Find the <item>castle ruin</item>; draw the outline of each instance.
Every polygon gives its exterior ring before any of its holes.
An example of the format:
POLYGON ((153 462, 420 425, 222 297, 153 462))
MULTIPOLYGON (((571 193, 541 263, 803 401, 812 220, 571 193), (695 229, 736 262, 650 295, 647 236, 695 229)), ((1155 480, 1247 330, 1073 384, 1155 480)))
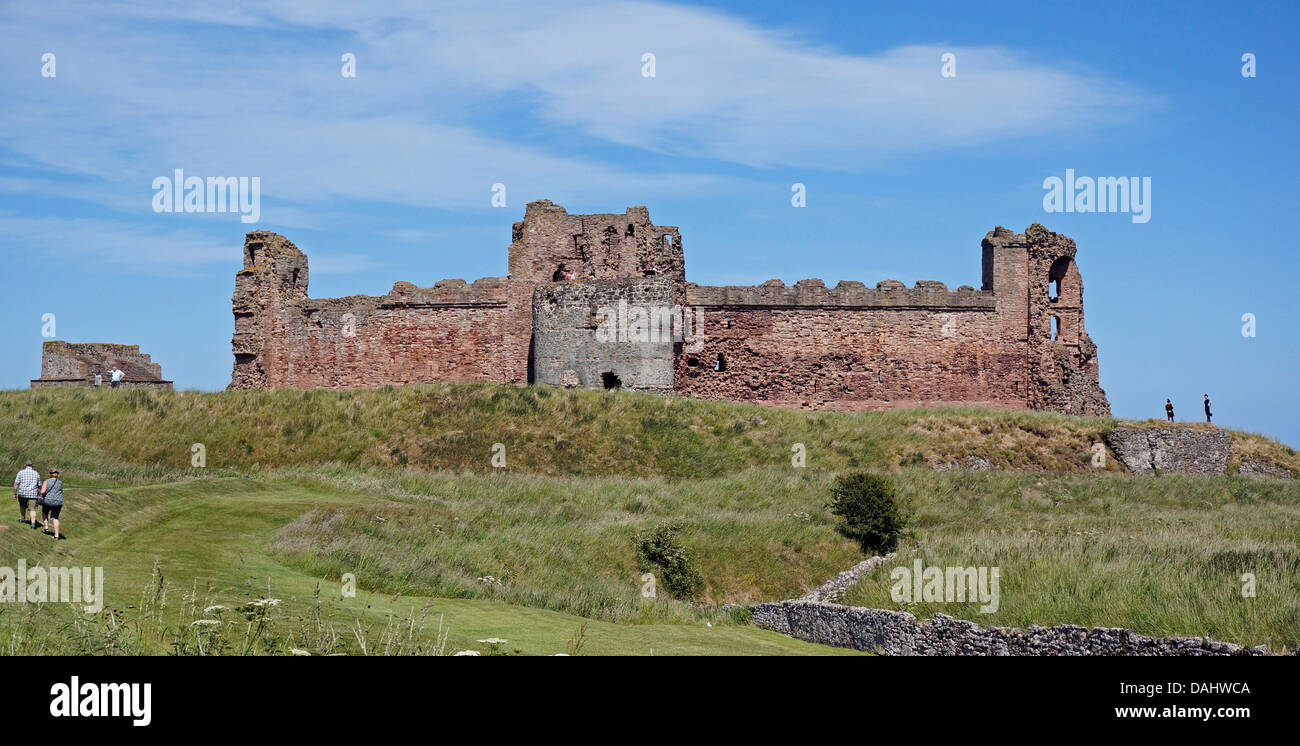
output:
POLYGON ((259 230, 246 235, 243 269, 236 275, 233 388, 355 388, 430 382, 485 382, 656 391, 694 397, 818 409, 861 410, 945 404, 1037 409, 1088 415, 1109 415, 1109 404, 1098 382, 1097 349, 1085 330, 1075 241, 1034 224, 1021 235, 999 226, 982 239, 982 288, 921 281, 911 288, 888 279, 869 289, 862 282, 844 281, 829 289, 818 278, 788 286, 775 279, 758 286, 700 286, 686 281, 682 240, 678 228, 653 224, 645 207, 629 207, 624 214, 574 215, 546 200, 528 204, 523 221, 514 224, 506 277, 442 280, 429 289, 398 281, 384 297, 309 298, 307 256, 281 235, 259 230))
POLYGON ((102 343, 71 343, 50 339, 44 343, 42 349, 41 378, 30 380, 31 388, 93 386, 95 373, 100 371, 103 385, 109 386, 111 368, 118 367, 125 373, 121 386, 129 388, 173 388, 173 382, 162 378, 161 365, 152 361, 149 355, 140 352, 138 345, 102 343))

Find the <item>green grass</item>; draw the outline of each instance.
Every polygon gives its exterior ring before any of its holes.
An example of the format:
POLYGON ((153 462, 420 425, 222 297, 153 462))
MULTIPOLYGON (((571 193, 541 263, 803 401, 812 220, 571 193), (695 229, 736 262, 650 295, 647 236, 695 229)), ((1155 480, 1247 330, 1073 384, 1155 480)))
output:
MULTIPOLYGON (((56 543, 9 518, 0 522, 0 566, 33 561, 106 567, 111 612, 86 621, 64 606, 0 605, 0 651, 15 653, 192 653, 203 608, 219 603, 231 609, 206 651, 283 653, 291 646, 320 652, 489 650, 475 640, 499 636, 527 655, 563 652, 579 637, 585 653, 832 653, 749 627, 717 613, 717 604, 779 600, 801 595, 862 558, 824 507, 834 476, 857 468, 886 473, 918 509, 901 561, 911 561, 916 540, 927 564, 1001 567, 1001 610, 987 617, 960 605, 913 606, 923 617, 935 610, 987 624, 1079 624, 1128 627, 1147 634, 1188 634, 1285 649, 1300 643, 1300 485, 1238 477, 1139 477, 1090 467, 1091 448, 1117 421, 1041 413, 949 408, 860 414, 804 412, 648 395, 446 384, 374 390, 195 393, 71 390, 0 392, 0 463, 61 466, 68 486, 67 542, 56 543), (636 533, 672 521, 704 586, 695 599, 642 599, 636 533), (984 457, 999 467, 997 472, 937 472, 928 467, 968 456, 984 457), (233 610, 268 594, 283 604, 251 622, 233 610), (346 572, 357 576, 359 596, 340 599, 338 581, 346 572), (1244 572, 1258 576, 1257 598, 1239 597, 1244 572), (205 444, 207 467, 191 467, 191 444, 205 444), (807 469, 792 468, 791 445, 807 448, 807 469), (494 443, 506 444, 506 468, 492 467, 494 443)), ((1294 450, 1259 436, 1234 433, 1233 459, 1260 458, 1300 472, 1294 450)), ((886 567, 848 593, 849 602, 893 609, 886 567)))
MULTIPOLYGON (((1117 421, 1034 412, 959 408, 860 413, 809 412, 645 394, 530 387, 448 384, 351 391, 244 391, 208 393, 64 389, 0 392, 0 455, 14 461, 30 451, 41 461, 108 477, 146 479, 191 472, 191 445, 205 445, 208 473, 257 474, 276 466, 342 464, 369 467, 417 466, 424 469, 491 473, 494 444, 505 445, 506 471, 529 474, 691 478, 725 475, 753 466, 788 466, 794 444, 804 444, 809 467, 840 470, 864 466, 924 466, 976 455, 1003 469, 1090 471, 1091 448, 1117 421)), ((1237 434, 1235 447, 1300 473, 1300 455, 1290 448, 1258 436, 1237 434)), ((1120 468, 1112 457, 1108 469, 1120 468)))
POLYGON ((287 565, 270 549, 275 531, 306 511, 363 508, 372 504, 370 495, 306 486, 290 480, 204 479, 169 484, 80 493, 67 521, 70 540, 59 543, 16 522, 16 515, 0 525, 0 562, 12 567, 18 557, 48 566, 104 566, 107 604, 100 616, 84 618, 66 604, 0 605, 0 652, 8 654, 161 654, 173 652, 178 643, 192 644, 198 634, 191 621, 221 617, 235 653, 288 652, 290 647, 348 653, 379 652, 396 639, 410 639, 403 652, 492 650, 478 640, 496 637, 510 640, 501 650, 526 654, 563 654, 586 624, 582 653, 659 655, 834 654, 842 652, 736 624, 714 614, 675 612, 675 623, 619 624, 486 599, 427 598, 420 595, 370 592, 360 571, 361 589, 355 598, 339 598, 340 584, 287 565), (269 619, 268 641, 245 647, 247 622, 234 611, 242 604, 268 596, 281 600, 269 619), (165 593, 155 594, 154 558, 159 559, 165 593), (201 611, 218 603, 229 609, 221 615, 201 611), (439 647, 438 624, 446 634, 446 644, 439 647))
POLYGON ((859 559, 857 545, 838 534, 823 509, 824 473, 775 468, 704 480, 672 482, 661 479, 565 478, 404 473, 401 488, 415 500, 376 499, 352 508, 319 508, 278 530, 271 548, 285 561, 323 578, 354 572, 368 587, 390 593, 426 593, 437 596, 493 598, 611 621, 698 621, 701 615, 687 604, 645 604, 640 597, 642 570, 638 566, 633 535, 668 520, 682 524, 682 542, 707 583, 697 601, 705 604, 742 603, 798 596, 859 559))
POLYGON ((922 545, 905 544, 894 561, 881 566, 842 597, 845 604, 906 610, 925 620, 936 611, 986 625, 1019 626, 1071 623, 1087 626, 1128 627, 1144 634, 1204 636, 1251 645, 1266 643, 1276 650, 1296 649, 1300 640, 1300 489, 1292 482, 1226 477, 1165 476, 1146 479, 1120 475, 963 474, 951 479, 915 472, 899 476, 900 486, 917 507, 916 534, 922 545), (891 571, 900 565, 910 567, 919 557, 925 566, 1000 567, 1000 609, 994 614, 979 613, 978 603, 896 603, 891 597, 891 571), (1244 573, 1256 576, 1256 597, 1242 597, 1244 573))

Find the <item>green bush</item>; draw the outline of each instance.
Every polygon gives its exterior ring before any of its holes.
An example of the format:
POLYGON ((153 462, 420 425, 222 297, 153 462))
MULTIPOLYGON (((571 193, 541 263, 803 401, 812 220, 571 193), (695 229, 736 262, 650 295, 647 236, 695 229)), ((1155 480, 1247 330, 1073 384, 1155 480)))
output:
POLYGON ((664 587, 675 599, 693 599, 703 588, 702 577, 692 564, 686 549, 677 537, 682 527, 672 523, 661 523, 653 529, 637 534, 635 538, 641 571, 648 572, 658 569, 664 587))
POLYGON ((831 498, 825 507, 844 520, 839 529, 842 534, 860 544, 865 553, 884 554, 894 550, 905 532, 910 516, 907 507, 899 498, 889 480, 874 474, 859 472, 837 477, 831 491, 831 498))

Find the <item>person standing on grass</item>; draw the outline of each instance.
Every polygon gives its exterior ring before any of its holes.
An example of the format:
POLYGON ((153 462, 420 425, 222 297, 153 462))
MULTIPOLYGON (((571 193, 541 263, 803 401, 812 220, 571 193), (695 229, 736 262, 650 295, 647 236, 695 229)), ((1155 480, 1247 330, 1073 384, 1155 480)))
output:
POLYGON ((93 383, 94 387, 98 388, 102 386, 102 374, 101 370, 97 369, 94 373, 93 383))
POLYGON ((1173 422, 1174 420, 1174 407, 1172 404, 1171 400, 1167 398, 1165 407, 1168 421, 1173 422))
POLYGON ((63 484, 60 477, 60 472, 56 467, 49 472, 50 476, 41 487, 40 492, 42 503, 42 519, 45 534, 52 535, 56 540, 60 540, 60 516, 62 507, 64 503, 63 494, 63 484), (53 523, 53 532, 49 531, 51 519, 53 523))
POLYGON ((111 382, 110 384, 112 388, 116 388, 120 386, 124 376, 124 372, 116 366, 114 366, 111 372, 111 382))
POLYGON ((30 523, 33 529, 37 529, 36 516, 36 508, 39 495, 39 474, 34 470, 32 461, 27 461, 24 468, 17 473, 14 482, 14 494, 19 503, 20 520, 30 523))

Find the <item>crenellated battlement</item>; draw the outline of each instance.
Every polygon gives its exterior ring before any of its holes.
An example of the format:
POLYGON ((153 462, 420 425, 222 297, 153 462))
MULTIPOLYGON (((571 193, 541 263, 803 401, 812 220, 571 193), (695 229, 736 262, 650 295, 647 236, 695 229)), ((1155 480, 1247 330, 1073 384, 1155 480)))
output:
POLYGON ((950 290, 940 281, 919 281, 911 289, 896 280, 880 281, 873 289, 858 281, 841 281, 832 288, 827 288, 822 280, 814 278, 799 281, 792 286, 787 286, 777 278, 756 286, 704 286, 686 283, 687 304, 716 308, 845 309, 880 309, 954 311, 994 311, 995 300, 992 291, 981 291, 966 285, 950 290))

